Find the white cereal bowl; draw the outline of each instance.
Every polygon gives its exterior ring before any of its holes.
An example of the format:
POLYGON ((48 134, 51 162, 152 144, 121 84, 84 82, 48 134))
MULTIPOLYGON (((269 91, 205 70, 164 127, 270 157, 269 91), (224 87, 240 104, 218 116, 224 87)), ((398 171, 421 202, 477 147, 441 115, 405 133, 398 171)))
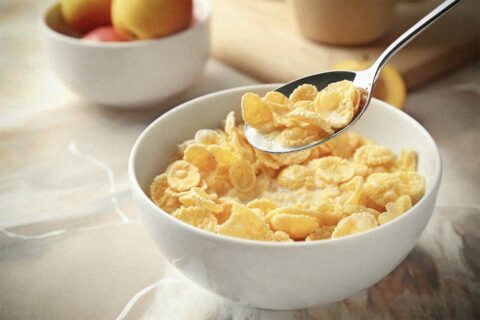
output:
POLYGON ((65 25, 61 15, 59 4, 54 5, 47 10, 42 20, 42 27, 46 40, 46 53, 49 59, 51 67, 64 84, 81 96, 102 105, 125 108, 139 108, 149 106, 186 89, 202 72, 208 59, 210 39, 209 32, 209 9, 207 0, 196 0, 194 4, 194 22, 192 26, 185 30, 163 38, 148 40, 103 43, 99 42, 84 41, 65 34, 71 33, 65 25))
POLYGON ((441 160, 435 143, 427 131, 415 120, 403 112, 374 98, 363 117, 355 126, 354 130, 398 152, 403 147, 414 148, 419 154, 418 170, 426 179, 426 194, 409 212, 384 225, 356 235, 314 242, 274 243, 229 238, 201 230, 177 220, 157 207, 148 197, 149 186, 155 176, 163 171, 176 151, 179 143, 191 138, 197 130, 204 128, 218 128, 229 111, 234 110, 239 116, 241 95, 248 91, 262 94, 278 86, 272 85, 256 85, 217 92, 193 100, 181 105, 158 118, 140 135, 131 152, 129 163, 129 176, 135 201, 145 226, 163 254, 181 273, 199 285, 213 292, 242 304, 269 309, 284 310, 308 308, 343 299, 376 283, 388 274, 407 256, 430 219, 435 204, 441 176, 441 160))

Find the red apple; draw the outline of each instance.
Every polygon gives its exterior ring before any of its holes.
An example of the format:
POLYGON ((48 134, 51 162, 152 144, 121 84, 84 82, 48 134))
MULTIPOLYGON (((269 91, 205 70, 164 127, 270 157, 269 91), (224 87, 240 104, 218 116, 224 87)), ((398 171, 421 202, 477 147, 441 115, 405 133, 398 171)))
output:
POLYGON ((121 35, 111 26, 102 26, 104 27, 99 27, 91 31, 84 36, 83 36, 82 40, 88 41, 109 42, 113 42, 128 41, 128 39, 121 35))

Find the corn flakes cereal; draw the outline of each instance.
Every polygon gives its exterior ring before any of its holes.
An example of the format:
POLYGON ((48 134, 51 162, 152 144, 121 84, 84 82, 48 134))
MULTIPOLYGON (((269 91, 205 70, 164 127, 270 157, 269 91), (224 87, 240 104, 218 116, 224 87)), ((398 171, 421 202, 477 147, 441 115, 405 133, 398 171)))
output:
POLYGON ((203 176, 203 181, 207 186, 206 191, 215 193, 218 195, 223 195, 229 191, 232 187, 229 180, 228 175, 228 168, 221 167, 217 167, 217 169, 213 171, 209 172, 203 176))
POLYGON ((274 128, 268 133, 269 139, 274 140, 278 139, 278 137, 284 127, 295 127, 300 126, 300 123, 288 118, 288 113, 292 110, 290 106, 286 105, 278 105, 271 103, 267 102, 267 106, 268 105, 272 112, 273 120, 273 124, 274 128))
POLYGON ((296 102, 305 100, 308 101, 313 101, 317 95, 318 91, 316 87, 313 85, 307 84, 303 84, 295 89, 291 94, 288 99, 293 103, 297 103, 296 102))
POLYGON ((286 190, 282 190, 279 192, 278 188, 273 187, 263 191, 261 194, 262 197, 269 199, 275 202, 279 207, 283 208, 290 205, 296 202, 294 202, 297 197, 297 193, 302 191, 299 190, 303 190, 303 189, 292 191, 286 190))
POLYGON ((269 91, 271 92, 267 92, 263 98, 264 101, 274 103, 280 105, 290 105, 291 103, 287 97, 283 94, 277 91, 269 91))
POLYGON ((205 209, 200 207, 181 207, 172 214, 175 218, 199 228, 212 232, 214 232, 217 225, 217 221, 215 217, 212 213, 205 209))
POLYGON ((304 123, 306 127, 311 126, 318 127, 322 131, 330 135, 334 133, 334 131, 326 120, 316 113, 317 112, 297 108, 287 114, 288 119, 292 120, 296 123, 304 123))
POLYGON ((241 203, 245 204, 253 200, 260 194, 261 194, 262 190, 268 189, 268 186, 265 184, 269 182, 269 179, 263 176, 260 175, 256 177, 256 182, 253 188, 247 191, 242 191, 238 189, 234 188, 227 193, 227 195, 235 198, 241 203))
MULTIPOLYGON (((235 115, 232 111, 226 117, 224 130, 203 129, 197 132, 193 138, 180 144, 175 159, 162 174, 156 176, 150 187, 150 196, 156 205, 180 220, 208 231, 223 235, 247 239, 280 242, 291 242, 295 240, 316 241, 358 233, 388 222, 406 211, 423 196, 425 189, 425 179, 416 172, 417 161, 416 152, 407 149, 402 150, 398 157, 389 149, 375 144, 370 140, 353 132, 347 132, 321 145, 303 151, 286 154, 271 154, 256 150, 247 141, 242 124, 236 125, 235 115)), ((358 104, 359 92, 349 83, 338 83, 317 93, 310 85, 300 88, 289 98, 278 92, 267 93, 263 98, 255 95, 245 95, 246 113, 260 123, 263 129, 271 127, 275 129, 271 134, 286 145, 304 144, 330 134, 332 118, 343 117, 342 110, 358 104), (260 108, 260 115, 256 111, 251 114, 249 108, 260 108), (268 121, 266 109, 272 116, 268 121)))
POLYGON ((368 167, 367 172, 367 176, 371 175, 375 173, 390 173, 394 170, 392 170, 393 167, 389 165, 385 166, 374 166, 368 167))
POLYGON ((242 192, 247 192, 255 187, 256 179, 255 171, 252 165, 248 161, 238 158, 232 165, 229 169, 229 179, 234 188, 242 192))
POLYGON ((309 216, 313 218, 317 221, 319 225, 335 225, 340 219, 339 215, 334 210, 331 204, 325 201, 321 201, 321 202, 314 205, 312 204, 299 204, 280 207, 276 209, 270 211, 266 216, 266 220, 269 224, 274 216, 279 214, 298 215, 302 215, 309 216))
POLYGON ((292 128, 287 128, 281 131, 282 132, 278 135, 278 139, 283 145, 292 147, 305 145, 309 143, 317 140, 325 136, 321 130, 320 132, 317 128, 313 127, 299 128, 301 127, 290 127, 292 128))
POLYGON ((374 173, 368 177, 363 189, 368 198, 379 206, 384 206, 389 202, 393 202, 401 195, 409 195, 415 204, 423 195, 425 188, 424 178, 415 172, 397 172, 395 173, 374 173))
POLYGON ((282 166, 287 166, 296 164, 300 164, 304 162, 308 159, 309 159, 311 152, 311 150, 307 149, 296 152, 281 154, 270 154, 270 157, 276 161, 276 162, 282 166))
POLYGON ((261 151, 255 149, 256 158, 256 162, 258 165, 262 165, 268 168, 274 169, 275 170, 279 169, 282 165, 273 158, 271 154, 261 151))
POLYGON ((272 217, 278 214, 300 215, 315 216, 316 214, 309 205, 305 204, 295 204, 297 205, 283 206, 282 207, 269 211, 269 212, 266 216, 266 221, 270 224, 272 217))
POLYGON ((356 150, 360 145, 360 136, 353 132, 347 131, 326 142, 325 145, 330 151, 333 156, 339 157, 343 158, 348 159, 352 157, 356 150))
POLYGON ((372 208, 361 205, 343 205, 337 210, 341 211, 342 215, 345 217, 355 213, 367 212, 373 215, 378 218, 380 214, 380 212, 372 208))
POLYGON ((355 175, 355 170, 353 166, 347 160, 337 157, 329 156, 310 162, 309 166, 316 167, 315 176, 325 181, 333 183, 340 183, 345 182, 351 179, 355 175))
POLYGON ((345 215, 340 211, 333 205, 329 202, 324 202, 324 204, 320 206, 316 206, 317 210, 316 212, 317 212, 316 218, 320 226, 335 226, 345 215))
POLYGON ((201 178, 198 168, 191 164, 183 160, 178 160, 173 163, 169 168, 167 174, 167 179, 169 186, 177 191, 186 191, 190 189, 199 185, 201 178))
POLYGON ((221 213, 215 214, 218 224, 223 224, 230 216, 232 212, 233 204, 238 201, 234 198, 230 197, 227 197, 223 196, 225 197, 220 197, 218 198, 218 202, 222 207, 223 209, 221 213))
POLYGON ((272 122, 273 118, 271 110, 269 108, 262 100, 258 95, 251 93, 246 93, 242 98, 242 116, 245 121, 251 126, 259 130, 266 131, 270 131, 273 129, 272 122))
POLYGON ((354 161, 360 163, 364 164, 368 166, 383 166, 392 164, 394 160, 394 155, 392 151, 388 148, 376 145, 368 145, 358 148, 355 152, 354 157, 354 161))
POLYGON ((257 209, 261 210, 264 214, 266 214, 271 211, 278 208, 278 206, 272 200, 264 198, 260 198, 250 201, 247 205, 247 207, 251 209, 257 209))
POLYGON ((365 191, 364 187, 362 187, 362 192, 359 204, 368 208, 370 208, 374 209, 379 212, 383 212, 385 208, 383 205, 380 205, 376 203, 370 199, 365 191))
POLYGON ((227 136, 231 136, 234 130, 235 130, 236 124, 235 113, 232 111, 228 113, 225 120, 224 131, 227 136))
POLYGON ((277 178, 277 183, 278 181, 279 186, 283 187, 287 189, 294 190, 299 188, 305 185, 309 171, 305 166, 299 165, 290 165, 281 171, 277 178))
POLYGON ((273 240, 277 242, 291 242, 293 241, 287 233, 283 231, 275 231, 274 233, 273 240))
POLYGON ((178 151, 180 158, 183 158, 184 153, 187 147, 193 144, 194 144, 198 143, 193 139, 189 139, 191 140, 187 140, 182 143, 178 145, 178 151))
POLYGON ((249 208, 254 214, 258 217, 263 220, 265 220, 266 217, 264 212, 259 209, 255 208, 249 208))
POLYGON ((245 206, 238 203, 234 203, 232 209, 232 213, 226 222, 218 226, 216 230, 218 234, 247 239, 271 241, 274 237, 273 231, 272 231, 267 223, 256 215, 253 211, 245 206))
POLYGON ((374 173, 369 176, 363 186, 363 191, 369 199, 378 205, 383 207, 389 202, 393 202, 400 196, 399 191, 399 183, 398 178, 394 175, 390 173, 374 173))
POLYGON ((177 209, 182 205, 180 204, 179 199, 180 193, 174 190, 169 187, 165 191, 164 201, 163 206, 159 206, 163 209, 168 212, 172 212, 177 209))
POLYGON ((369 230, 378 226, 378 222, 373 215, 367 212, 363 212, 359 213, 355 213, 339 221, 332 234, 332 238, 341 237, 350 235, 369 230))
POLYGON ((159 204, 163 202, 162 198, 164 197, 165 191, 169 186, 167 176, 164 172, 163 174, 156 176, 150 186, 150 197, 156 204, 161 205, 159 204))
POLYGON ((179 195, 179 200, 181 204, 187 207, 193 206, 197 207, 201 207, 210 211, 214 213, 219 213, 223 211, 223 207, 215 202, 216 197, 210 194, 208 194, 203 190, 197 187, 194 187, 180 196, 179 195))
MULTIPOLYGON (((324 186, 319 188, 321 192, 318 196, 321 201, 334 199, 336 197, 340 195, 340 191, 338 186, 337 185, 329 184, 325 184, 324 186)), ((316 180, 314 185, 317 185, 319 181, 320 180, 316 180)))
POLYGON ((318 224, 315 218, 309 216, 303 215, 277 214, 272 217, 271 222, 272 229, 275 231, 283 231, 289 235, 293 240, 303 239, 310 234, 316 229, 318 228, 318 224))
POLYGON ((401 149, 399 156, 395 162, 394 166, 395 166, 396 170, 401 171, 415 172, 417 169, 417 156, 415 151, 408 149, 403 149, 402 151, 401 149))
MULTIPOLYGON (((295 102, 292 109, 295 110, 303 110, 313 112, 315 111, 315 106, 313 101, 301 100, 302 101, 295 102)), ((292 111, 291 109, 290 111, 292 111)))
POLYGON ((220 130, 204 129, 200 129, 195 135, 194 140, 196 143, 206 145, 206 146, 211 145, 224 145, 226 142, 226 137, 224 132, 220 130))
MULTIPOLYGON (((360 99, 360 91, 356 89, 351 81, 344 80, 330 84, 319 92, 314 85, 306 84, 301 85, 294 90, 288 98, 280 92, 268 92, 263 98, 253 93, 245 93, 242 99, 242 113, 244 121, 252 127, 269 134, 269 138, 290 147, 308 144, 313 141, 325 138, 334 133, 336 129, 342 128, 349 124, 358 110, 360 99)), ((336 148, 339 154, 343 155, 351 151, 342 152, 340 148, 336 148)))
MULTIPOLYGON (((350 163, 353 167, 355 172, 354 176, 360 176, 365 178, 365 177, 371 173, 369 170, 369 167, 363 164, 354 162, 350 162, 350 163)), ((377 166, 376 168, 378 168, 377 166)))
POLYGON ((305 239, 305 241, 311 241, 327 239, 331 238, 331 236, 335 227, 336 226, 321 226, 308 235, 305 239))
POLYGON ((312 147, 304 150, 311 150, 309 158, 304 161, 304 164, 307 165, 312 161, 325 156, 331 155, 331 154, 330 150, 326 147, 325 148, 325 143, 323 143, 318 146, 312 147))
POLYGON ((228 147, 217 145, 210 145, 207 149, 213 156, 216 161, 217 164, 222 167, 229 167, 236 161, 237 157, 228 147))
POLYGON ((424 178, 416 172, 406 172, 401 171, 392 174, 399 182, 398 192, 403 195, 403 194, 407 195, 411 197, 413 203, 415 203, 423 196, 425 189, 425 183, 424 178))
MULTIPOLYGON (((334 129, 339 129, 344 127, 348 125, 352 121, 354 114, 353 104, 350 102, 342 101, 333 109, 322 107, 317 107, 316 111, 321 117, 325 119, 330 127, 334 129)), ((323 99, 318 99, 322 102, 317 103, 316 106, 323 105, 323 99)), ((332 97, 327 98, 332 100, 332 97)))
POLYGON ((252 146, 249 144, 244 136, 243 130, 243 126, 234 128, 228 137, 228 145, 233 153, 234 153, 239 157, 244 159, 250 162, 255 162, 255 153, 252 146))
POLYGON ((288 98, 281 93, 273 91, 274 92, 268 92, 263 98, 263 100, 270 109, 272 113, 275 126, 281 125, 287 121, 284 116, 292 110, 292 105, 288 98))
POLYGON ((217 163, 214 156, 210 153, 205 145, 201 144, 190 144, 185 150, 183 159, 188 162, 194 165, 199 169, 207 172, 215 169, 217 163))
POLYGON ((171 189, 168 185, 166 174, 163 174, 156 177, 154 181, 150 187, 150 194, 152 199, 159 207, 168 212, 172 212, 181 206, 179 199, 178 201, 179 193, 171 189))
POLYGON ((279 170, 273 169, 266 166, 260 162, 257 162, 255 167, 257 172, 266 176, 271 179, 276 179, 279 173, 279 170))
POLYGON ((341 204, 346 205, 355 205, 359 204, 364 180, 361 176, 356 176, 349 181, 343 184, 339 187, 341 194, 339 199, 341 204))
POLYGON ((315 99, 316 112, 327 121, 331 127, 336 129, 345 127, 353 119, 355 108, 354 102, 356 102, 356 90, 351 81, 342 81, 329 84, 326 88, 319 92, 319 93, 315 99))
POLYGON ((380 225, 384 224, 396 218, 404 213, 409 210, 412 206, 412 202, 411 198, 407 195, 402 195, 394 202, 386 203, 386 211, 378 216, 378 221, 380 225))

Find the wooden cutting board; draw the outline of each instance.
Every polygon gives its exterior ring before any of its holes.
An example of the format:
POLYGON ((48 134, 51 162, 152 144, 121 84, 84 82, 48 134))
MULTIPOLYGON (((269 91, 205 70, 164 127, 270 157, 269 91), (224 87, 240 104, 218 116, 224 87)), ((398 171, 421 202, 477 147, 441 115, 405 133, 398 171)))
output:
MULTIPOLYGON (((399 35, 437 5, 439 0, 428 0, 410 3, 398 3, 396 19, 390 33, 381 40, 371 45, 344 47, 323 45, 303 38, 298 31, 289 4, 283 0, 212 0, 212 49, 215 57, 260 80, 267 82, 287 82, 305 75, 330 70, 335 63, 347 59, 360 59, 367 58, 374 59, 399 35)), ((405 79, 409 88, 420 85, 461 65, 480 56, 480 0, 467 0, 438 21, 401 51, 391 62, 398 69, 405 79)))

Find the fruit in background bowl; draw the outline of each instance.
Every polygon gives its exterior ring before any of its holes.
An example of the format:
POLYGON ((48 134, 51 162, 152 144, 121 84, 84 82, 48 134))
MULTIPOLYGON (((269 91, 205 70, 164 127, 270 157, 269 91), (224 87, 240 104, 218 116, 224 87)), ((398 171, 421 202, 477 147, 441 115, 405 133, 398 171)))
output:
POLYGON ((98 43, 80 40, 85 33, 74 32, 66 26, 59 2, 45 9, 41 26, 45 39, 45 53, 54 72, 63 83, 82 97, 99 105, 115 108, 126 108, 137 109, 159 107, 160 102, 185 90, 196 81, 204 69, 209 56, 210 40, 209 25, 210 19, 209 0, 194 0, 198 9, 194 11, 194 22, 189 28, 166 39, 162 38, 136 42, 108 42, 98 43))
POLYGON ((93 30, 88 33, 84 36, 83 35, 82 40, 88 41, 109 42, 115 42, 128 41, 128 39, 123 36, 116 31, 112 26, 103 26, 105 27, 100 27, 93 30))
POLYGON ((138 0, 134 1, 130 0, 114 0, 112 4, 112 19, 113 25, 118 32, 129 39, 148 39, 162 37, 180 31, 189 27, 192 19, 192 0, 138 0))
POLYGON ((66 24, 73 29, 83 33, 88 32, 98 27, 112 24, 111 23, 111 8, 112 0, 61 0, 61 12, 66 24))

